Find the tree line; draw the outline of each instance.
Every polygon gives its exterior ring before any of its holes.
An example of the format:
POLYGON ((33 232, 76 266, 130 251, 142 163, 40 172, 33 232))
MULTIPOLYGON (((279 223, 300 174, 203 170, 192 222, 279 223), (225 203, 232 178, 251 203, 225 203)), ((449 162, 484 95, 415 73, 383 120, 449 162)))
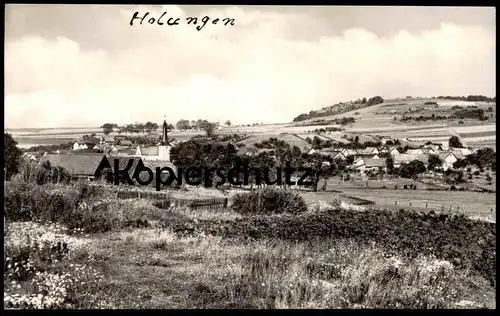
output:
POLYGON ((345 103, 341 102, 330 106, 317 111, 311 111, 308 113, 303 113, 294 118, 292 122, 297 122, 307 120, 313 118, 320 117, 329 116, 345 112, 378 104, 383 103, 384 99, 380 96, 376 96, 367 100, 366 98, 361 99, 345 103))
POLYGON ((470 95, 466 97, 464 96, 439 96, 434 98, 439 99, 446 99, 462 101, 479 102, 496 102, 496 96, 492 98, 484 96, 485 95, 470 95))
MULTIPOLYGON (((344 171, 347 166, 345 162, 339 159, 335 160, 331 157, 317 154, 309 155, 303 152, 296 146, 291 146, 285 142, 271 140, 267 145, 274 145, 273 150, 259 153, 253 156, 245 156, 237 155, 237 148, 232 144, 209 143, 197 140, 192 140, 182 143, 173 148, 170 154, 171 160, 176 167, 185 169, 191 167, 197 167, 203 170, 206 168, 223 168, 228 170, 234 167, 243 166, 246 161, 249 169, 268 170, 270 178, 277 179, 278 168, 284 168, 287 162, 294 168, 308 167, 315 171, 307 178, 312 182, 311 189, 317 191, 319 181, 344 171)), ((250 172, 249 177, 249 183, 256 184, 256 172, 250 172)), ((198 175, 202 178, 208 177, 213 180, 218 176, 210 173, 198 175)), ((212 181, 214 184, 219 181, 212 181)))

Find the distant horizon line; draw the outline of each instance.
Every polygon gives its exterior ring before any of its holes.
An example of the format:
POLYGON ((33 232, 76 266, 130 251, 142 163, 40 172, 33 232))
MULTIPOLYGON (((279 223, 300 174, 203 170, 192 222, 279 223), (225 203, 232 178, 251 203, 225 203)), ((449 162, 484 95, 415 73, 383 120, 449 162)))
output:
MULTIPOLYGON (((102 130, 102 128, 100 127, 87 127, 83 126, 81 127, 25 127, 21 128, 15 127, 6 127, 5 126, 4 131, 23 130, 33 130, 38 129, 42 130, 57 129, 97 129, 102 130)), ((281 122, 277 123, 264 123, 261 125, 280 125, 292 123, 293 122, 281 122)), ((240 124, 231 125, 230 127, 235 127, 241 125, 246 125, 251 123, 242 123, 240 124)), ((226 126, 222 124, 223 128, 227 127, 226 126)), ((173 123, 169 123, 172 124, 175 126, 173 123)), ((128 123, 126 124, 130 124, 132 123, 128 123)))

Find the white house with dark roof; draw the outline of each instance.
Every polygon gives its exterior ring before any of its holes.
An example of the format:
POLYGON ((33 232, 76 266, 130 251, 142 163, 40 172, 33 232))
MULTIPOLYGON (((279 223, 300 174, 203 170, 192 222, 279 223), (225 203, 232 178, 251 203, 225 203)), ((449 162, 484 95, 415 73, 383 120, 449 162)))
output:
POLYGON ((442 152, 444 153, 440 153, 439 156, 443 162, 442 166, 444 170, 446 170, 452 168, 453 168, 453 163, 455 163, 458 159, 454 153, 452 152, 442 152))
POLYGON ((378 149, 375 147, 366 147, 362 152, 369 154, 378 154, 380 153, 378 149))
POLYGON ((400 154, 399 150, 395 147, 394 147, 389 150, 389 154, 392 156, 398 155, 400 154))
POLYGON ((340 152, 346 157, 351 155, 354 156, 355 156, 359 153, 354 149, 343 148, 340 152))
POLYGON ((79 150, 83 150, 87 149, 92 148, 96 145, 94 144, 89 142, 85 142, 81 140, 79 141, 75 141, 73 144, 73 150, 75 151, 79 150))

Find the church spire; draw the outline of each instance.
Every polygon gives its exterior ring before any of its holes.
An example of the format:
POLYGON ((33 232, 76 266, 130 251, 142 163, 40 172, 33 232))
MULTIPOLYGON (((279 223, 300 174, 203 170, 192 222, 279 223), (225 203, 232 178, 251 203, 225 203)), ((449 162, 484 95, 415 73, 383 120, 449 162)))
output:
POLYGON ((164 115, 163 129, 162 138, 162 145, 168 145, 168 127, 166 121, 166 115, 164 115))

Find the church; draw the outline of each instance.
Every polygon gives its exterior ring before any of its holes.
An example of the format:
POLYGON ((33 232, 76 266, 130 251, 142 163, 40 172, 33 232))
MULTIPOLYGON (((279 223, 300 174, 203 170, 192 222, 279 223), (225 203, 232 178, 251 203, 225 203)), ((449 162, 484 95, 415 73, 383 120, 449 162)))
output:
POLYGON ((157 144, 157 146, 143 147, 139 146, 136 148, 136 152, 135 156, 140 157, 144 161, 159 161, 170 162, 170 151, 172 147, 169 142, 168 137, 168 133, 166 120, 164 120, 162 130, 162 135, 160 143, 157 144))

